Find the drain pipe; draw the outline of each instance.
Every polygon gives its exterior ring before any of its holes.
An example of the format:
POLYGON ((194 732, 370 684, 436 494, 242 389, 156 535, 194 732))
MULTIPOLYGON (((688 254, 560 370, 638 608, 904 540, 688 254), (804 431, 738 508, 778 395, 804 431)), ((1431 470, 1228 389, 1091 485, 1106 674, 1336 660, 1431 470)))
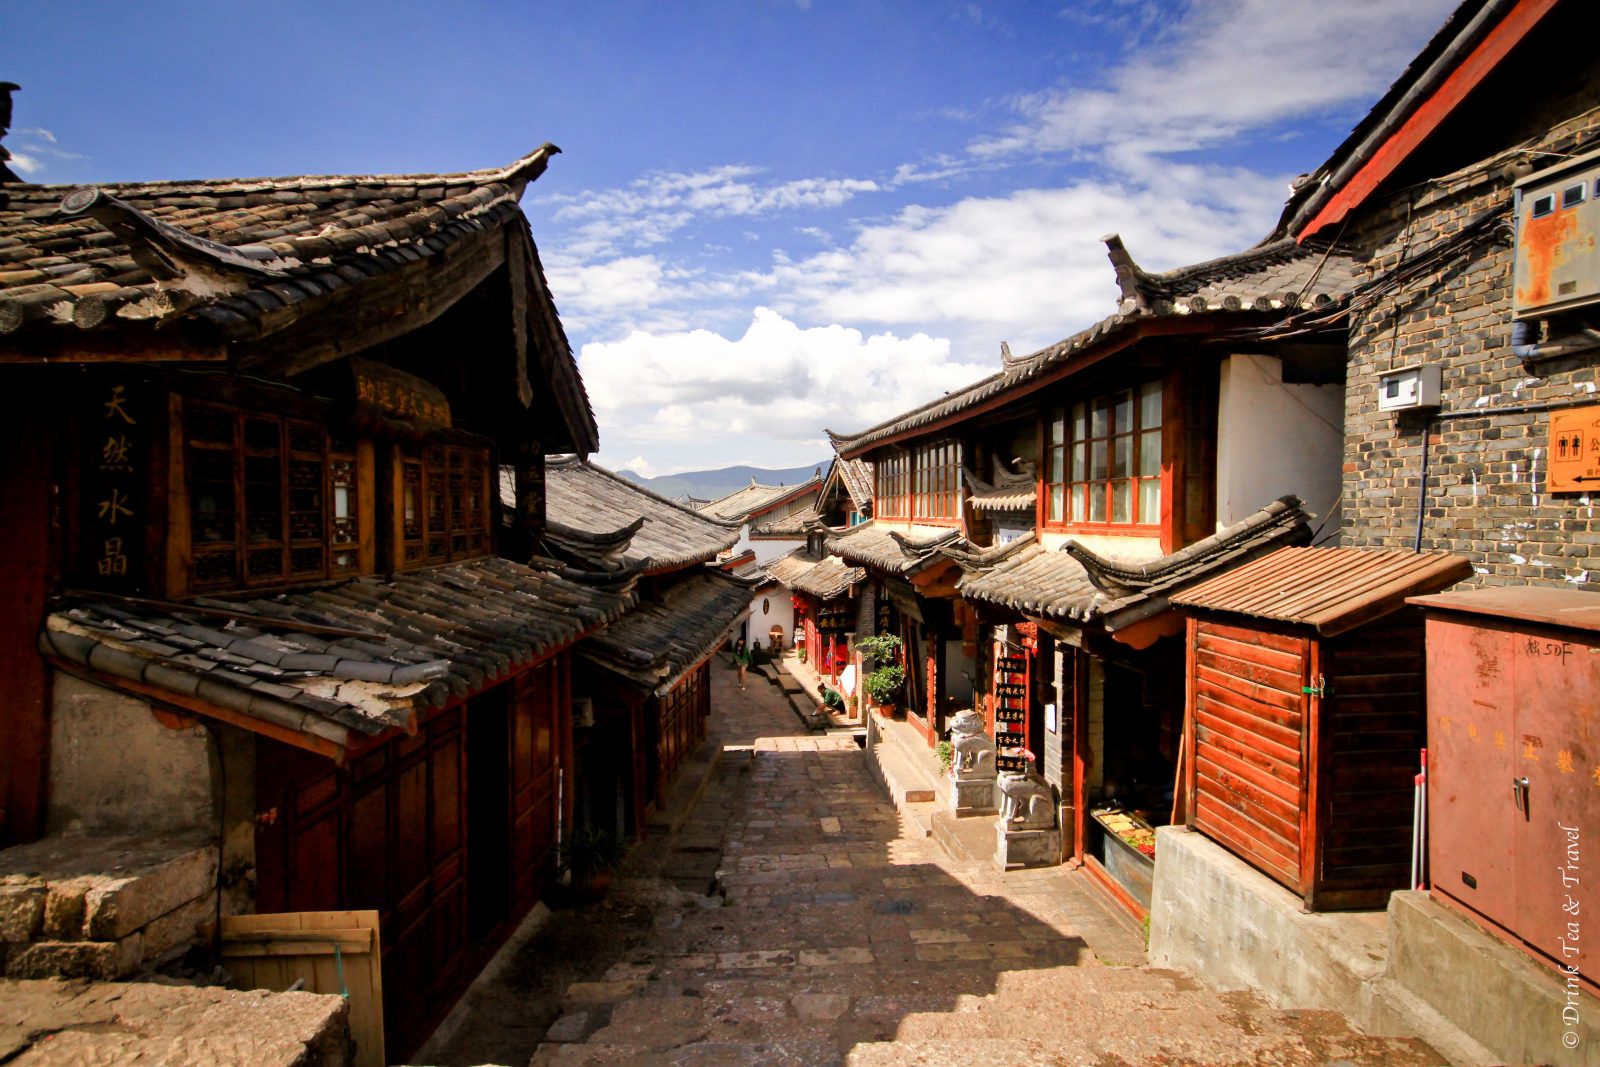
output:
POLYGON ((1416 525, 1414 551, 1418 553, 1422 551, 1423 528, 1427 505, 1429 440, 1434 418, 1431 416, 1424 421, 1422 429, 1421 460, 1419 491, 1419 504, 1416 525))

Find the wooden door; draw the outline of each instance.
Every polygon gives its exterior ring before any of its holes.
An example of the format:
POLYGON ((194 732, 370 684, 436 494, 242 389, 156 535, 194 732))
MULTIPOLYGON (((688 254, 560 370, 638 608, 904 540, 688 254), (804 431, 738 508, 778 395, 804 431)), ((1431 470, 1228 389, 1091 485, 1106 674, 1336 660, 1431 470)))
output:
POLYGON ((519 913, 532 906, 544 879, 555 865, 558 762, 556 715, 567 711, 557 705, 561 689, 557 663, 547 662, 520 675, 515 683, 512 706, 510 749, 512 754, 511 783, 512 868, 515 906, 519 913))
POLYGON ((1188 672, 1193 681, 1193 705, 1190 715, 1190 824, 1297 893, 1305 893, 1301 862, 1309 779, 1305 686, 1308 645, 1306 638, 1204 620, 1192 629, 1188 672))

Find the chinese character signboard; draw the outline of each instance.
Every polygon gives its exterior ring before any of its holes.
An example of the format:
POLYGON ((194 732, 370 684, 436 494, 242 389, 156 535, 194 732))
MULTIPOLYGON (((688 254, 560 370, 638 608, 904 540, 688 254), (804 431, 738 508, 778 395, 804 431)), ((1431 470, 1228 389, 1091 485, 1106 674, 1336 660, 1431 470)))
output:
POLYGON ((142 591, 144 585, 145 533, 151 521, 146 490, 152 417, 147 388, 133 379, 101 379, 87 389, 80 417, 81 446, 78 571, 80 580, 97 588, 128 593, 142 591))
POLYGON ((995 662, 993 693, 994 697, 994 740, 997 747, 997 768, 1002 771, 1023 772, 1027 770, 1027 758, 1020 753, 1026 746, 1028 719, 1028 658, 1024 655, 1012 655, 1009 647, 999 645, 995 662))
POLYGON ((1554 412, 1550 415, 1546 488, 1547 492, 1592 492, 1600 488, 1600 405, 1588 405, 1554 412))

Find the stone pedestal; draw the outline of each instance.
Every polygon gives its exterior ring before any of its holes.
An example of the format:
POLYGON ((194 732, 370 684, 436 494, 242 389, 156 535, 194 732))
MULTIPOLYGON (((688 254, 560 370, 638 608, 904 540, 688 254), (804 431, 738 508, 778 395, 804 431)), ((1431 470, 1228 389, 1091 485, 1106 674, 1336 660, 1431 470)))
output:
POLYGON ((996 845, 993 857, 996 866, 1002 870, 1032 867, 1054 866, 1059 864, 1061 853, 1061 837, 1059 829, 1010 829, 1004 821, 997 821, 995 825, 996 833, 996 845))
POLYGON ((951 776, 949 807, 957 815, 962 817, 975 815, 994 814, 997 810, 995 791, 996 780, 992 777, 986 778, 966 779, 951 776))

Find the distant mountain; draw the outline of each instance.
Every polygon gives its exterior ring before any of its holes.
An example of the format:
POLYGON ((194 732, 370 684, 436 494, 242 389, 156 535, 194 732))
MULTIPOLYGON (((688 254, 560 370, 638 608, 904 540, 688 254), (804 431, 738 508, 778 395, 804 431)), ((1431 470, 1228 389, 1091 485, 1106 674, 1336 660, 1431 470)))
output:
POLYGON ((663 495, 675 498, 689 496, 702 500, 718 499, 750 484, 753 479, 764 485, 799 485, 811 479, 819 468, 825 473, 828 465, 825 461, 805 466, 786 469, 769 469, 740 465, 714 470, 686 472, 647 478, 627 469, 616 472, 621 476, 663 495))

